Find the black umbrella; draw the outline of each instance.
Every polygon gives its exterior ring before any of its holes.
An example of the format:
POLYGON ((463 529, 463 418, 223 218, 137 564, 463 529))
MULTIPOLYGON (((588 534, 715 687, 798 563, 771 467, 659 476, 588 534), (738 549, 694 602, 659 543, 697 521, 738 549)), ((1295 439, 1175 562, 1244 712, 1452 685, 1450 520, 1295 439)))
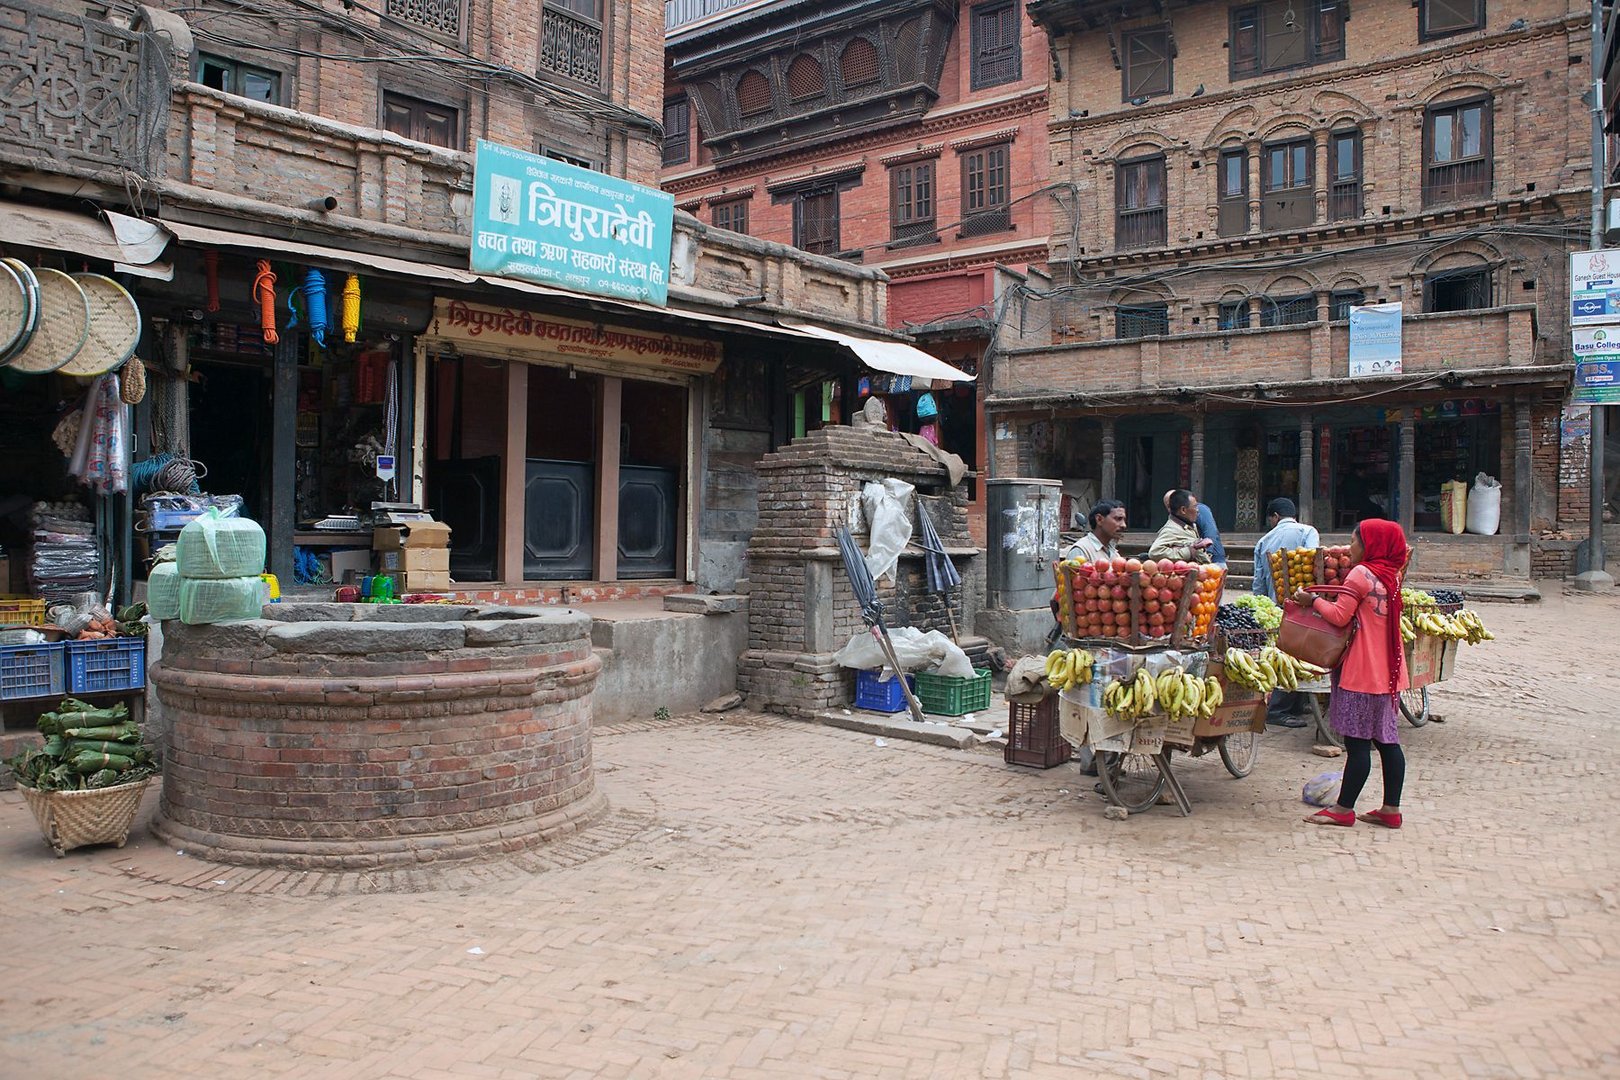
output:
POLYGON ((952 632, 951 636, 953 641, 957 639, 958 635, 948 593, 950 589, 961 585, 962 580, 945 548, 930 517, 919 498, 917 505, 920 530, 919 546, 925 551, 925 569, 928 592, 945 595, 945 605, 952 632))
POLYGON ((921 707, 905 678, 883 620, 883 606, 877 595, 876 585, 859 547, 846 527, 839 527, 836 536, 839 550, 855 596, 861 607, 862 619, 878 639, 881 648, 900 684, 914 720, 920 723, 924 721, 921 707))

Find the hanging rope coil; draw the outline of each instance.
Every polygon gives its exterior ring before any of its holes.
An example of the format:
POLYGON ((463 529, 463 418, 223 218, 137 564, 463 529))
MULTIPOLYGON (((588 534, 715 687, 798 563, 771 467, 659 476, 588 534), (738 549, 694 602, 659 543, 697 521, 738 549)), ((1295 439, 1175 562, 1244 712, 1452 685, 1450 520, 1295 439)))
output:
POLYGON ((257 270, 252 286, 252 295, 260 310, 261 330, 265 343, 275 346, 279 341, 275 320, 275 291, 276 277, 268 260, 258 260, 257 270))
POLYGON ((218 312, 221 307, 218 278, 218 253, 210 250, 204 253, 206 288, 207 299, 205 306, 207 312, 214 313, 218 312))
POLYGON ((342 290, 341 328, 344 342, 355 343, 358 334, 360 318, 361 288, 357 275, 348 275, 342 290))
POLYGON ((306 271, 303 285, 290 291, 288 299, 288 307, 291 314, 288 324, 289 331, 299 326, 299 312, 293 301, 301 294, 303 298, 304 320, 317 346, 324 349, 326 345, 327 320, 326 285, 324 274, 319 269, 311 268, 306 271))

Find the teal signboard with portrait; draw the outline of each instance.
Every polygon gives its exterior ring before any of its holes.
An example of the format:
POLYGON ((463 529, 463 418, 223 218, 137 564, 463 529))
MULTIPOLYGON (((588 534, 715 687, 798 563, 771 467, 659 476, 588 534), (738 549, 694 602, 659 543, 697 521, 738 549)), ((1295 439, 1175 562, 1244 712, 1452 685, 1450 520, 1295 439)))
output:
POLYGON ((471 269, 475 272, 520 279, 599 295, 666 305, 674 210, 673 197, 663 191, 479 139, 476 150, 471 269))

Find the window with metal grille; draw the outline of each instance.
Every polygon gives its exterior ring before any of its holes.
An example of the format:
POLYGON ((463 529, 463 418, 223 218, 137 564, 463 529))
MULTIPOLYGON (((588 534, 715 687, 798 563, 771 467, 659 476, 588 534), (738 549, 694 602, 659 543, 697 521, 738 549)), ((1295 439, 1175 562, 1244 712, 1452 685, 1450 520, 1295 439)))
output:
POLYGON ((1265 230, 1302 227, 1313 223, 1315 214, 1313 183, 1314 163, 1314 144, 1309 138, 1264 145, 1261 152, 1261 180, 1262 184, 1261 227, 1265 230))
POLYGON ((664 135, 662 160, 664 165, 673 165, 688 162, 691 156, 690 104, 687 98, 683 97, 665 102, 663 114, 664 135))
POLYGON ((1333 220, 1351 220, 1361 217, 1363 210, 1362 179, 1362 139, 1359 131, 1340 131, 1331 133, 1329 145, 1329 174, 1328 219, 1333 220))
POLYGON ((1427 275, 1424 284, 1425 312, 1446 312, 1482 309, 1492 307, 1491 271, 1485 267, 1472 267, 1427 275))
POLYGON ((1223 330, 1245 329, 1251 326, 1251 313, 1248 298, 1220 302, 1218 310, 1218 329, 1223 330))
POLYGON ((464 0, 387 0, 385 10, 387 17, 411 24, 439 36, 460 40, 464 14, 464 0))
POLYGON ((1010 147, 1004 144, 975 149, 962 154, 962 222, 959 230, 962 236, 973 236, 1011 229, 1009 167, 1010 147))
POLYGON ((541 25, 539 67, 544 70, 593 87, 600 87, 602 79, 603 32, 600 0, 545 0, 541 13, 541 25))
POLYGON ((738 80, 736 91, 739 113, 745 117, 757 115, 771 110, 773 104, 770 85, 765 76, 758 71, 750 70, 738 80))
POLYGON ((1330 321, 1348 321, 1351 308, 1362 305, 1365 300, 1364 290, 1358 289, 1333 290, 1330 294, 1330 321))
POLYGON ((930 160, 896 166, 891 169, 891 248, 931 242, 938 239, 935 217, 935 163, 930 160))
POLYGON ((282 104, 281 76, 278 72, 245 64, 228 58, 207 54, 198 54, 196 66, 196 79, 201 84, 226 93, 273 104, 282 104))
POLYGON ((1424 128, 1424 150, 1425 168, 1423 200, 1425 206, 1488 197, 1492 191, 1493 161, 1491 101, 1476 100, 1430 108, 1426 114, 1424 128))
POLYGON ((598 163, 543 144, 536 149, 540 156, 572 165, 579 168, 600 172, 598 163))
POLYGON ((392 133, 418 141, 449 148, 459 148, 459 111, 451 107, 403 95, 384 91, 381 104, 383 127, 392 133))
POLYGON ((797 193, 794 203, 794 244, 802 250, 823 255, 836 255, 841 251, 840 236, 839 199, 837 189, 820 189, 797 193))
POLYGON ((971 14, 971 88, 976 90, 1016 81, 1021 77, 1021 48, 1019 10, 1018 3, 998 3, 990 2, 973 8, 971 14))
POLYGON ((1166 27, 1132 32, 1124 35, 1121 61, 1122 67, 1122 100, 1129 101, 1138 97, 1149 97, 1171 93, 1173 85, 1172 59, 1173 55, 1170 33, 1166 27))
POLYGON ((821 95, 825 90, 824 76, 820 63, 809 55, 801 54, 792 61, 788 67, 786 79, 789 98, 795 101, 803 100, 821 95))
POLYGON ((1302 294, 1293 296, 1275 297, 1268 297, 1263 300, 1261 306, 1261 326, 1272 326, 1307 324, 1317 320, 1317 302, 1314 294, 1302 294))
POLYGON ((1149 158, 1120 162, 1116 168, 1116 249, 1130 249, 1165 245, 1167 241, 1166 171, 1164 156, 1157 155, 1149 158))
POLYGON ((1249 199, 1249 162, 1246 150, 1239 148, 1222 151, 1218 163, 1218 215, 1217 230, 1220 236, 1233 236, 1245 234, 1248 230, 1250 222, 1249 199))
POLYGON ((881 76, 879 55, 875 46, 864 37, 855 37, 845 47, 840 58, 840 72, 843 85, 847 88, 854 88, 877 82, 881 76))
POLYGON ((748 200, 745 198, 713 203, 711 207, 711 221, 715 227, 743 234, 748 233, 748 200))
POLYGON ((1140 304, 1121 304, 1116 309, 1116 339, 1128 339, 1169 335, 1168 303, 1159 302, 1140 304))
POLYGON ((1343 0, 1272 0, 1267 3, 1234 8, 1230 12, 1229 64, 1231 78, 1238 79, 1344 58, 1343 0))
POLYGON ((1482 28, 1485 21, 1485 0, 1419 0, 1420 40, 1430 40, 1482 28))

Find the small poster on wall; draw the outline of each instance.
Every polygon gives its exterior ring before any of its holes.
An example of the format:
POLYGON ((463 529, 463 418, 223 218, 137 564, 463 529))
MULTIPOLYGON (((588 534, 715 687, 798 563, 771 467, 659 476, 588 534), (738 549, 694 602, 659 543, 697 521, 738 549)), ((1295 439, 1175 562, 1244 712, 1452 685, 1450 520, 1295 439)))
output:
POLYGON ((1350 377, 1397 374, 1402 371, 1402 304, 1398 302, 1351 306, 1349 321, 1349 373, 1350 377))

